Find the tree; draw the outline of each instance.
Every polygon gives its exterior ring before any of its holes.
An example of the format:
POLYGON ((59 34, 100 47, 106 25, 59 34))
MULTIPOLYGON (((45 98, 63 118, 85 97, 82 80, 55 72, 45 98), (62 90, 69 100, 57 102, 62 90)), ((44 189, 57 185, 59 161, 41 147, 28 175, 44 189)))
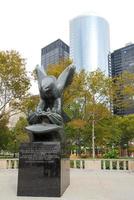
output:
POLYGON ((8 117, 6 116, 4 116, 0 121, 0 151, 3 150, 7 150, 7 148, 9 141, 9 137, 10 139, 9 134, 9 130, 7 126, 8 121, 8 117))
POLYGON ((119 76, 112 79, 107 77, 100 71, 96 71, 91 73, 87 76, 87 80, 86 87, 89 92, 88 95, 88 104, 86 110, 88 110, 89 122, 91 118, 92 124, 92 141, 93 157, 95 156, 94 139, 95 139, 94 134, 95 124, 102 120, 111 117, 111 114, 109 109, 110 105, 111 99, 114 101, 114 107, 116 102, 116 107, 125 109, 131 107, 132 107, 133 103, 134 91, 134 74, 131 74, 127 72, 125 72, 120 75, 119 76))
POLYGON ((9 140, 7 148, 9 152, 10 152, 14 153, 14 158, 15 156, 16 151, 17 153, 19 148, 19 147, 21 143, 26 142, 28 142, 29 141, 28 136, 25 130, 25 128, 28 123, 26 118, 22 117, 20 117, 16 124, 16 126, 10 130, 10 140, 9 140))
POLYGON ((25 60, 21 57, 19 53, 15 51, 1 51, 0 54, 0 100, 0 120, 7 115, 9 115, 9 117, 13 114, 15 114, 15 110, 19 111, 18 110, 21 104, 21 102, 27 93, 28 90, 30 86, 30 81, 27 75, 25 67, 25 60))
POLYGON ((102 153, 106 153, 112 150, 113 148, 118 150, 119 148, 121 136, 121 131, 118 125, 120 118, 121 117, 115 116, 111 116, 111 117, 103 119, 98 122, 96 126, 96 145, 101 149, 102 153))
POLYGON ((61 74, 62 70, 63 72, 65 68, 69 66, 72 62, 70 59, 66 59, 62 60, 62 59, 58 62, 60 63, 54 64, 49 65, 47 69, 47 73, 48 75, 52 75, 56 77, 57 79, 60 74, 61 74))
POLYGON ((75 119, 68 123, 67 127, 66 125, 66 130, 68 130, 68 133, 72 133, 67 135, 68 137, 69 135, 69 141, 70 141, 72 146, 76 146, 76 150, 77 150, 76 152, 80 157, 81 153, 81 147, 84 146, 84 130, 87 124, 87 122, 83 120, 79 119, 75 119))
POLYGON ((26 96, 21 102, 20 109, 24 114, 25 112, 26 116, 28 116, 30 112, 31 111, 35 111, 36 108, 39 102, 39 95, 30 95, 26 96))
POLYGON ((118 128, 120 129, 121 133, 120 143, 121 149, 127 149, 127 153, 128 155, 129 143, 129 142, 133 140, 134 138, 134 115, 127 115, 129 116, 120 117, 118 121, 118 128))
POLYGON ((99 70, 89 73, 87 73, 85 77, 85 83, 83 99, 83 113, 84 119, 85 119, 89 122, 87 123, 91 123, 92 129, 92 156, 94 159, 95 155, 95 125, 101 120, 110 116, 110 112, 108 109, 110 97, 109 88, 110 81, 108 77, 107 77, 99 70))

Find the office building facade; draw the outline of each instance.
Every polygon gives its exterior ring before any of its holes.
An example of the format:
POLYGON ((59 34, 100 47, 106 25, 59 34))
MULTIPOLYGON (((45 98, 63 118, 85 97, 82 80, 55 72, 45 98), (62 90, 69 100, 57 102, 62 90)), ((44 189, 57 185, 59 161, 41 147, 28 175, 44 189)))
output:
POLYGON ((97 70, 99 68, 108 75, 108 56, 110 49, 109 29, 109 25, 107 21, 101 17, 90 15, 85 15, 83 16, 79 16, 75 18, 70 21, 70 56, 78 71, 82 69, 84 69, 90 72, 93 71, 97 70))
POLYGON ((55 41, 45 47, 41 49, 41 64, 45 69, 50 65, 56 64, 60 62, 62 60, 68 59, 69 57, 69 46, 61 40, 59 39, 55 41))
MULTIPOLYGON (((124 47, 116 50, 112 53, 109 56, 109 74, 112 78, 113 77, 117 76, 121 74, 125 71, 128 71, 130 73, 134 73, 134 44, 129 44, 124 47)), ((134 112, 134 102, 133 98, 132 101, 130 98, 129 103, 130 101, 130 106, 125 108, 123 107, 118 107, 116 106, 116 102, 113 102, 113 113, 118 115, 122 115, 133 114, 134 112)), ((126 101, 128 100, 126 96, 120 96, 120 92, 119 91, 119 96, 117 100, 120 101, 126 101)))

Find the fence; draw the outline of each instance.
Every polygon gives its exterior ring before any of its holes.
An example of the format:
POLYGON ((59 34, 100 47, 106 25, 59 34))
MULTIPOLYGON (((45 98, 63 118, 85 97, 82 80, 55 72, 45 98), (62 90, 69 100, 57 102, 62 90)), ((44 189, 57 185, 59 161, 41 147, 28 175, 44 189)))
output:
POLYGON ((97 159, 91 160, 85 159, 81 160, 83 159, 77 159, 75 160, 70 160, 70 167, 73 168, 85 169, 96 170, 127 170, 134 171, 134 160, 130 159, 97 159))
MULTIPOLYGON (((96 159, 92 160, 88 159, 71 159, 70 162, 70 167, 73 168, 83 169, 96 170, 122 170, 127 171, 125 170, 134 171, 134 160, 130 159, 96 159)), ((0 159, 0 169, 17 169, 18 167, 18 163, 19 163, 18 159, 0 159)))
POLYGON ((14 169, 18 168, 18 166, 19 160, 17 159, 0 159, 0 169, 14 169))

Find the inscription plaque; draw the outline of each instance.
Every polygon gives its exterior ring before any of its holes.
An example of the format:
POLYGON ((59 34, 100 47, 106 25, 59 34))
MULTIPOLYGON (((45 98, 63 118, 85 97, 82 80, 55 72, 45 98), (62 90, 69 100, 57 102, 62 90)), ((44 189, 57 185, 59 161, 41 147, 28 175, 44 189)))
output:
POLYGON ((17 196, 37 196, 60 197, 63 193, 69 184, 70 180, 69 173, 70 168, 69 163, 69 159, 63 157, 62 152, 61 146, 60 142, 37 142, 33 143, 27 143, 20 145, 19 162, 18 187, 17 196))
POLYGON ((22 146, 20 150, 19 158, 25 160, 25 162, 31 161, 35 162, 36 161, 51 160, 53 158, 60 158, 60 144, 56 144, 52 142, 50 143, 52 144, 36 143, 30 143, 29 145, 25 144, 22 144, 22 146))

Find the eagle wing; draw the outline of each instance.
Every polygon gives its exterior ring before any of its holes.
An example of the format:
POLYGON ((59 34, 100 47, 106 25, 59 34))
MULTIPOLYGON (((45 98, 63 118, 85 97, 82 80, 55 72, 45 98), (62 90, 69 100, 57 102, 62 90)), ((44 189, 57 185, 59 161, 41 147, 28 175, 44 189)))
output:
POLYGON ((47 75, 42 65, 41 67, 37 66, 36 68, 38 83, 39 91, 40 91, 42 83, 42 81, 47 75))
POLYGON ((57 88, 60 93, 60 95, 63 91, 65 87, 66 87, 70 84, 71 84, 73 77, 73 76, 75 72, 75 66, 73 65, 69 65, 60 75, 57 80, 57 88))

